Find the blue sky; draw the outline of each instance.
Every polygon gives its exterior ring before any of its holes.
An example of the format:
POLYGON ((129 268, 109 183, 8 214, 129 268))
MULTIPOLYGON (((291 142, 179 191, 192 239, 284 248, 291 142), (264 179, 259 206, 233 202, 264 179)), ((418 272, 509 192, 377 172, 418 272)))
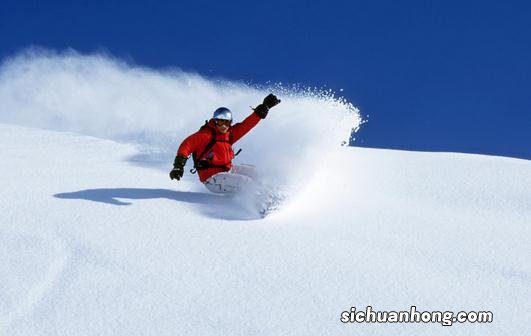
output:
POLYGON ((361 146, 418 150, 467 152, 510 156, 531 159, 531 4, 523 1, 404 1, 272 1, 262 2, 240 1, 134 1, 18 1, 6 0, 0 6, 1 58, 9 57, 29 45, 61 50, 70 47, 82 52, 105 51, 136 64, 156 68, 177 67, 211 77, 219 77, 253 83, 279 82, 331 88, 360 108, 369 121, 358 134, 355 144, 361 146))

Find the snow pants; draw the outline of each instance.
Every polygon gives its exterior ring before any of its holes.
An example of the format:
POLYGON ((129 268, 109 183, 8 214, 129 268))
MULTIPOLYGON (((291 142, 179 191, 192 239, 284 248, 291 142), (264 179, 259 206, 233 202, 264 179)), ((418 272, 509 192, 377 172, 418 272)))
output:
POLYGON ((256 173, 254 165, 244 164, 240 165, 233 165, 230 171, 216 174, 208 178, 204 183, 204 184, 211 192, 229 194, 238 192, 245 188, 254 184, 256 179, 256 173))

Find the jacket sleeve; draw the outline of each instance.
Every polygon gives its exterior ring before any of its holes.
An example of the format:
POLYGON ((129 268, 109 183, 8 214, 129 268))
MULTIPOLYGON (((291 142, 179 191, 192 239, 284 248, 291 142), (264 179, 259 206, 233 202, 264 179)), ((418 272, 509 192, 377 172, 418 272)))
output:
POLYGON ((177 152, 177 155, 181 155, 187 157, 193 153, 206 146, 210 140, 210 134, 201 130, 187 137, 181 144, 177 152))
POLYGON ((254 112, 241 122, 236 124, 232 126, 231 131, 231 135, 232 139, 231 142, 232 144, 236 142, 246 134, 253 128, 258 124, 261 119, 257 114, 254 112))

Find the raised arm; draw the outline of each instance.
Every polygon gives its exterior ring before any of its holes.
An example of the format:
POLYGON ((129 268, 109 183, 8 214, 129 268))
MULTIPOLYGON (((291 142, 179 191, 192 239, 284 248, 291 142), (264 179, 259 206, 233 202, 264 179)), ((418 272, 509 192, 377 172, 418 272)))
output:
POLYGON ((263 103, 259 105, 254 109, 253 113, 241 122, 236 124, 232 126, 231 133, 231 142, 232 144, 236 142, 258 124, 259 121, 267 116, 269 109, 277 105, 280 101, 275 95, 270 94, 264 98, 263 103))
POLYGON ((231 144, 235 143, 257 125, 261 119, 259 115, 255 111, 246 118, 241 122, 234 124, 231 129, 231 144))

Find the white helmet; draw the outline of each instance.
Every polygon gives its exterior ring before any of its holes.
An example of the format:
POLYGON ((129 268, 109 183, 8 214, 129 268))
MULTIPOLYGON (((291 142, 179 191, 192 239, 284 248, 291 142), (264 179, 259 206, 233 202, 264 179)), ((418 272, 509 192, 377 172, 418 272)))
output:
POLYGON ((219 119, 232 121, 232 113, 228 108, 224 107, 220 107, 214 111, 213 116, 214 119, 219 119))

